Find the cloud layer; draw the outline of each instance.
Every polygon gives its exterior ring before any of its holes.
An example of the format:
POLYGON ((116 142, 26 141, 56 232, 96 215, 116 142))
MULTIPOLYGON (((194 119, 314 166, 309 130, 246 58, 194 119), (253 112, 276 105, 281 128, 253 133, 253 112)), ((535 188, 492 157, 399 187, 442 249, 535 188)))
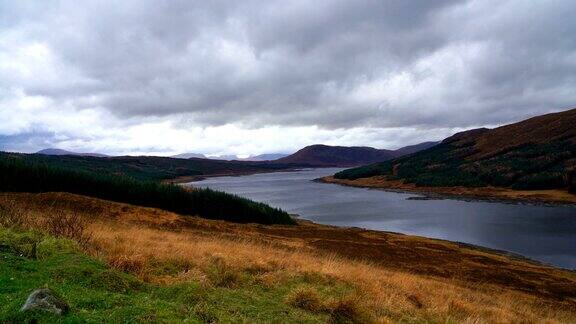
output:
POLYGON ((167 154, 180 151, 201 151, 205 153, 256 153, 291 150, 314 142, 389 147, 442 138, 459 129, 506 123, 533 115, 574 107, 576 100, 576 3, 572 1, 376 1, 128 1, 0 1, 0 149, 31 151, 46 146, 99 150, 108 153, 144 153, 167 154))

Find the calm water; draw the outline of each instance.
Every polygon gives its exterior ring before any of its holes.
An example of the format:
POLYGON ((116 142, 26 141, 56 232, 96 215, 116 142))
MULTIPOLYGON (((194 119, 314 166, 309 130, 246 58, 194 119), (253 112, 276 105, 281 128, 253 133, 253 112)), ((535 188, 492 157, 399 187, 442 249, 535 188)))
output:
POLYGON ((567 268, 576 268, 576 207, 552 207, 481 202, 470 202, 454 200, 405 200, 416 195, 317 183, 309 180, 332 174, 341 169, 312 169, 303 171, 260 174, 237 177, 219 177, 193 183, 194 186, 207 187, 232 193, 269 204, 318 223, 391 231, 463 242, 515 252, 537 260, 567 268))

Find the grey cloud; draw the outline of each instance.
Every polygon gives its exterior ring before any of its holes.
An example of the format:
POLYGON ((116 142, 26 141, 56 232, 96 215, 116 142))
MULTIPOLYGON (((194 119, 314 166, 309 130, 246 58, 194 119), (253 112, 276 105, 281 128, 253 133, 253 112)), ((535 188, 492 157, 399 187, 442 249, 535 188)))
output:
POLYGON ((219 125, 236 122, 254 128, 270 125, 317 125, 324 128, 370 127, 375 128, 424 126, 441 128, 503 123, 534 114, 567 107, 575 102, 576 74, 576 22, 576 4, 572 1, 529 2, 519 1, 242 1, 175 1, 129 1, 45 2, 37 6, 29 2, 0 2, 4 12, 15 13, 0 28, 7 30, 25 29, 30 41, 46 42, 64 69, 70 69, 85 81, 68 84, 13 84, 29 94, 49 96, 58 102, 75 102, 80 109, 93 105, 107 109, 118 117, 179 116, 196 125, 219 125), (426 88, 410 94, 409 88, 400 103, 383 95, 381 102, 350 99, 360 85, 394 78, 403 73, 410 75, 416 87, 426 88), (419 70, 419 63, 443 52, 451 54, 433 70, 419 70), (476 46, 482 49, 477 55, 463 56, 457 50, 476 46), (463 65, 451 73, 455 58, 463 57, 463 65), (85 96, 94 96, 96 102, 85 103, 85 96))

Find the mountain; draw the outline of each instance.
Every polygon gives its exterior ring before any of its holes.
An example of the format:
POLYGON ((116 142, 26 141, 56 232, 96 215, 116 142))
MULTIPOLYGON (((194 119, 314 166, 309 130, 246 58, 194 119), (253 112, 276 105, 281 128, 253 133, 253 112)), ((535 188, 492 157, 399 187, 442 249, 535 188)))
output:
POLYGON ((334 178, 352 180, 377 176, 385 176, 391 180, 400 180, 420 186, 435 186, 440 187, 459 186, 476 187, 487 186, 508 187, 514 189, 558 189, 567 188, 576 189, 576 109, 534 117, 520 122, 492 129, 481 128, 455 134, 433 147, 415 154, 372 165, 346 170, 336 174, 334 178))
POLYGON ((441 142, 433 141, 428 141, 430 142, 425 142, 413 145, 403 147, 394 151, 395 152, 397 157, 398 157, 415 153, 432 147, 440 143, 441 142))
POLYGON ((229 155, 208 156, 205 158, 213 160, 234 161, 241 160, 237 157, 239 156, 229 154, 229 155))
POLYGON ((370 147, 349 147, 321 145, 314 145, 308 146, 287 157, 281 158, 275 161, 279 163, 290 163, 307 164, 311 166, 322 167, 346 167, 364 165, 391 159, 407 154, 413 153, 433 146, 437 142, 428 142, 405 147, 395 150, 378 149, 370 147))
POLYGON ((37 152, 35 154, 48 155, 61 156, 66 155, 81 156, 102 157, 108 157, 108 155, 96 153, 81 153, 64 150, 55 148, 47 148, 49 149, 44 149, 37 152))
POLYGON ((179 154, 171 156, 173 158, 187 159, 194 158, 206 158, 206 156, 202 154, 194 153, 181 153, 183 154, 179 154))
POLYGON ((340 166, 355 166, 372 163, 389 159, 395 157, 394 152, 387 150, 381 150, 370 147, 347 147, 339 146, 317 145, 311 145, 304 148, 289 156, 276 160, 277 163, 294 163, 307 164, 311 166, 333 167, 340 166))
POLYGON ((272 161, 277 160, 281 158, 287 157, 289 154, 279 153, 270 153, 268 154, 263 154, 251 156, 247 158, 242 159, 240 160, 247 161, 272 161))

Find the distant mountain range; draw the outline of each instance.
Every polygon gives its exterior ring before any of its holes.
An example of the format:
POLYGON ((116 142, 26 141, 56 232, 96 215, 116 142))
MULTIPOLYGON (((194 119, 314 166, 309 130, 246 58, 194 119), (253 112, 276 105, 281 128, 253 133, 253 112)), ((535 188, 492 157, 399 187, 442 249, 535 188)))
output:
POLYGON ((352 147, 319 145, 314 145, 308 146, 287 157, 281 158, 275 161, 279 163, 288 163, 307 164, 312 166, 333 167, 346 167, 364 165, 384 161, 405 155, 414 153, 432 147, 439 142, 426 142, 394 150, 378 149, 370 147, 352 147))
MULTIPOLYGON (((186 159, 204 159, 228 161, 246 161, 259 162, 270 161, 280 164, 290 164, 305 165, 311 167, 347 167, 364 165, 387 160, 416 152, 434 146, 438 142, 427 142, 409 146, 394 150, 376 149, 371 147, 352 147, 317 145, 312 145, 304 148, 291 155, 283 153, 273 153, 254 155, 247 158, 240 158, 235 155, 207 156, 203 154, 195 153, 184 153, 172 156, 169 158, 186 159)), ((36 154, 62 156, 68 155, 77 156, 108 157, 107 155, 95 153, 80 153, 60 149, 50 148, 36 152, 36 154)))
POLYGON ((173 158, 187 159, 194 158, 207 158, 204 154, 192 153, 181 153, 183 154, 179 154, 171 156, 173 158))
POLYGON ((177 158, 187 159, 192 158, 202 158, 215 160, 236 161, 269 161, 276 160, 283 157, 288 156, 288 154, 279 153, 275 153, 255 155, 250 156, 246 158, 239 158, 238 156, 234 155, 207 156, 203 154, 191 153, 185 153, 172 156, 170 157, 177 158))
POLYGON ((576 109, 539 116, 493 129, 480 128, 455 134, 430 149, 416 153, 412 155, 358 168, 346 170, 335 175, 335 178, 352 180, 377 176, 386 176, 393 180, 399 180, 420 186, 463 186, 470 187, 489 186, 508 187, 514 189, 556 189, 569 188, 576 192, 576 109))
POLYGON ((248 158, 241 159, 239 160, 250 161, 272 161, 277 160, 281 158, 283 158, 289 155, 290 154, 278 153, 272 153, 268 154, 262 154, 248 157, 248 158))
POLYGON ((47 148, 49 149, 44 149, 37 152, 35 153, 37 154, 48 155, 61 156, 66 155, 81 156, 102 157, 108 157, 108 155, 96 153, 81 153, 69 151, 61 149, 53 148, 47 148))

